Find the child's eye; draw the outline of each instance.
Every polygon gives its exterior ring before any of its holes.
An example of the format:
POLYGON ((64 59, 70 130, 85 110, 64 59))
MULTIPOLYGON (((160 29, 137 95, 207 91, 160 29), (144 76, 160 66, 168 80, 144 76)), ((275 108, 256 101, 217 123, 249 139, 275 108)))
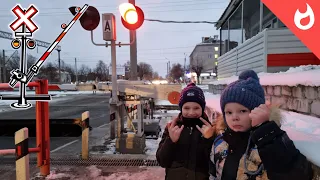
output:
POLYGON ((246 113, 248 111, 246 110, 241 110, 241 113, 246 113))
POLYGON ((231 115, 229 114, 233 114, 229 111, 227 111, 226 114, 231 115))

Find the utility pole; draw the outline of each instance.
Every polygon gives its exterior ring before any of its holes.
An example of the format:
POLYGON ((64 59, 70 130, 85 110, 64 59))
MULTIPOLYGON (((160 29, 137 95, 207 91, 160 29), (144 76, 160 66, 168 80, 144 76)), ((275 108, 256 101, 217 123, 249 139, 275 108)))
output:
POLYGON ((60 51, 62 50, 57 50, 58 52, 58 61, 59 75, 59 84, 61 84, 61 64, 60 51))
POLYGON ((3 60, 2 64, 2 68, 3 68, 1 72, 3 73, 3 82, 7 82, 6 75, 7 71, 6 70, 6 61, 5 56, 6 58, 5 54, 5 50, 3 50, 3 59, 1 60, 3 60))
POLYGON ((186 74, 186 53, 183 54, 185 55, 184 62, 184 70, 186 74))
MULTIPOLYGON (((130 80, 137 80, 137 45, 136 30, 130 30, 129 32, 130 38, 130 42, 134 41, 130 46, 130 80)), ((135 0, 128 0, 128 2, 134 5, 135 5, 135 0)))
POLYGON ((75 69, 76 81, 76 85, 78 85, 78 78, 77 65, 77 61, 75 57, 75 69))
POLYGON ((0 81, 2 84, 5 80, 4 81, 1 79, 5 79, 3 77, 4 72, 3 71, 3 65, 5 60, 4 59, 5 55, 4 54, 5 50, 3 50, 3 55, 2 53, 3 57, 1 57, 0 66, 0 81))
POLYGON ((171 69, 170 66, 170 61, 168 61, 167 64, 167 78, 169 78, 170 70, 171 69))

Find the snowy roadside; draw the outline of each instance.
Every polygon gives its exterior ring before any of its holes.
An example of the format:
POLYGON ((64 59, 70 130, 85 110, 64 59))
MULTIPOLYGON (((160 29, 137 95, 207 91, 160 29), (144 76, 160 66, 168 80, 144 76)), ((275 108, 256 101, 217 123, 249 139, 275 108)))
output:
MULTIPOLYGON (((52 95, 52 100, 48 101, 50 103, 55 103, 70 97, 70 95, 91 94, 92 94, 92 91, 65 91, 67 92, 61 91, 49 91, 49 94, 52 95)), ((1 100, 0 98, 0 113, 3 112, 10 111, 14 110, 9 105, 13 103, 18 101, 14 100, 1 100)), ((19 95, 19 91, 2 91, 1 93, 0 91, 0 96, 3 95, 19 95)), ((36 93, 33 91, 28 91, 27 90, 26 95, 33 95, 36 93)), ((110 92, 105 92, 97 91, 96 94, 103 94, 108 93, 110 92)), ((27 101, 29 102, 33 105, 31 106, 35 106, 36 102, 37 101, 27 101)))
MULTIPOLYGON (((309 65, 305 66, 301 66, 292 68, 285 72, 273 73, 258 73, 260 80, 261 85, 268 85, 273 86, 277 85, 298 86, 296 85, 315 86, 320 86, 320 77, 319 79, 320 71, 320 65, 309 65)), ((229 84, 234 81, 238 80, 238 76, 233 76, 226 78, 216 81, 211 82, 208 84, 215 84, 213 85, 224 84, 229 84)))
POLYGON ((159 167, 147 167, 143 166, 137 167, 103 167, 92 165, 92 166, 77 168, 79 167, 62 166, 52 167, 49 175, 45 178, 42 178, 37 172, 31 180, 65 180, 69 179, 76 180, 152 180, 162 180, 165 176, 165 172, 163 168, 159 167))

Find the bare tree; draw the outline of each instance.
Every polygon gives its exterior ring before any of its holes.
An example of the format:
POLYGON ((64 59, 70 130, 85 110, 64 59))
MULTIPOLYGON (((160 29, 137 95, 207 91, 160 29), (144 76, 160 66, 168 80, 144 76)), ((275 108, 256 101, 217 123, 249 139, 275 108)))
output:
POLYGON ((19 53, 16 53, 12 55, 11 59, 7 62, 6 66, 9 71, 13 70, 14 69, 19 69, 20 65, 20 57, 19 53))
POLYGON ((64 69, 66 72, 70 74, 71 78, 71 82, 75 82, 76 81, 75 70, 71 65, 67 64, 64 69))
POLYGON ((173 64, 171 69, 170 71, 170 75, 172 78, 172 79, 176 81, 181 82, 181 79, 180 78, 184 76, 184 70, 181 64, 177 63, 178 64, 173 64))
POLYGON ((37 74, 37 78, 44 79, 48 79, 49 83, 55 83, 59 82, 59 77, 58 70, 52 62, 49 62, 42 67, 41 68, 38 75, 37 74))
POLYGON ((200 84, 200 76, 202 72, 202 71, 204 68, 204 64, 203 60, 198 59, 200 58, 196 58, 192 60, 190 65, 190 69, 197 74, 197 83, 200 84))
POLYGON ((159 80, 160 77, 159 76, 158 72, 154 72, 153 75, 153 80, 159 80))
POLYGON ((81 81, 87 81, 88 79, 88 75, 91 71, 90 67, 89 67, 86 65, 82 64, 78 72, 80 82, 81 81))
POLYGON ((87 80, 94 81, 95 81, 97 76, 95 72, 93 72, 90 68, 90 71, 87 76, 87 80))
POLYGON ((141 80, 143 79, 147 80, 151 80, 152 78, 153 73, 153 69, 151 65, 147 63, 143 62, 140 62, 138 66, 138 78, 139 76, 141 80))
POLYGON ((108 68, 106 64, 101 60, 99 60, 96 66, 95 71, 96 75, 100 81, 108 81, 108 68))

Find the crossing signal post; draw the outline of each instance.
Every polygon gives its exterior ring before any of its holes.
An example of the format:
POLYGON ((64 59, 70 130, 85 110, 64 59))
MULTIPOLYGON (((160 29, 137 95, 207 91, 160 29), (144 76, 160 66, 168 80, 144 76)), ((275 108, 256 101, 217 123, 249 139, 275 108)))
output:
POLYGON ((130 46, 130 80, 137 80, 137 49, 136 34, 136 30, 141 27, 144 22, 144 13, 141 9, 141 8, 135 5, 135 0, 129 0, 129 3, 124 3, 119 6, 119 10, 121 15, 121 19, 123 26, 129 30, 130 41, 134 41, 130 46))
MULTIPOLYGON (((117 143, 122 145, 117 146, 117 150, 124 153, 129 152, 142 152, 145 146, 145 137, 142 132, 133 139, 137 145, 137 147, 128 149, 126 145, 128 134, 124 134, 123 119, 124 114, 122 110, 120 110, 124 104, 118 100, 117 91, 118 91, 116 65, 116 46, 130 46, 131 62, 131 67, 135 65, 135 69, 131 68, 131 72, 134 73, 133 80, 137 80, 137 54, 136 41, 135 30, 139 28, 143 23, 144 19, 144 15, 142 11, 139 7, 133 5, 127 4, 127 6, 132 8, 126 12, 126 9, 123 9, 125 13, 123 17, 123 22, 124 26, 130 30, 130 43, 116 43, 116 23, 114 14, 110 13, 106 13, 102 14, 102 20, 103 40, 106 41, 104 44, 99 44, 94 42, 93 37, 93 30, 96 29, 100 22, 100 13, 95 7, 89 6, 87 10, 80 19, 81 26, 86 30, 91 32, 91 40, 94 45, 99 46, 103 46, 108 47, 109 45, 107 41, 109 41, 111 46, 112 70, 112 98, 110 104, 110 112, 116 112, 116 117, 117 121, 110 121, 110 137, 113 139, 115 136, 115 122, 117 125, 117 143)), ((79 10, 74 6, 69 8, 70 12, 74 14, 79 10)), ((122 8, 126 6, 121 5, 122 8)))

